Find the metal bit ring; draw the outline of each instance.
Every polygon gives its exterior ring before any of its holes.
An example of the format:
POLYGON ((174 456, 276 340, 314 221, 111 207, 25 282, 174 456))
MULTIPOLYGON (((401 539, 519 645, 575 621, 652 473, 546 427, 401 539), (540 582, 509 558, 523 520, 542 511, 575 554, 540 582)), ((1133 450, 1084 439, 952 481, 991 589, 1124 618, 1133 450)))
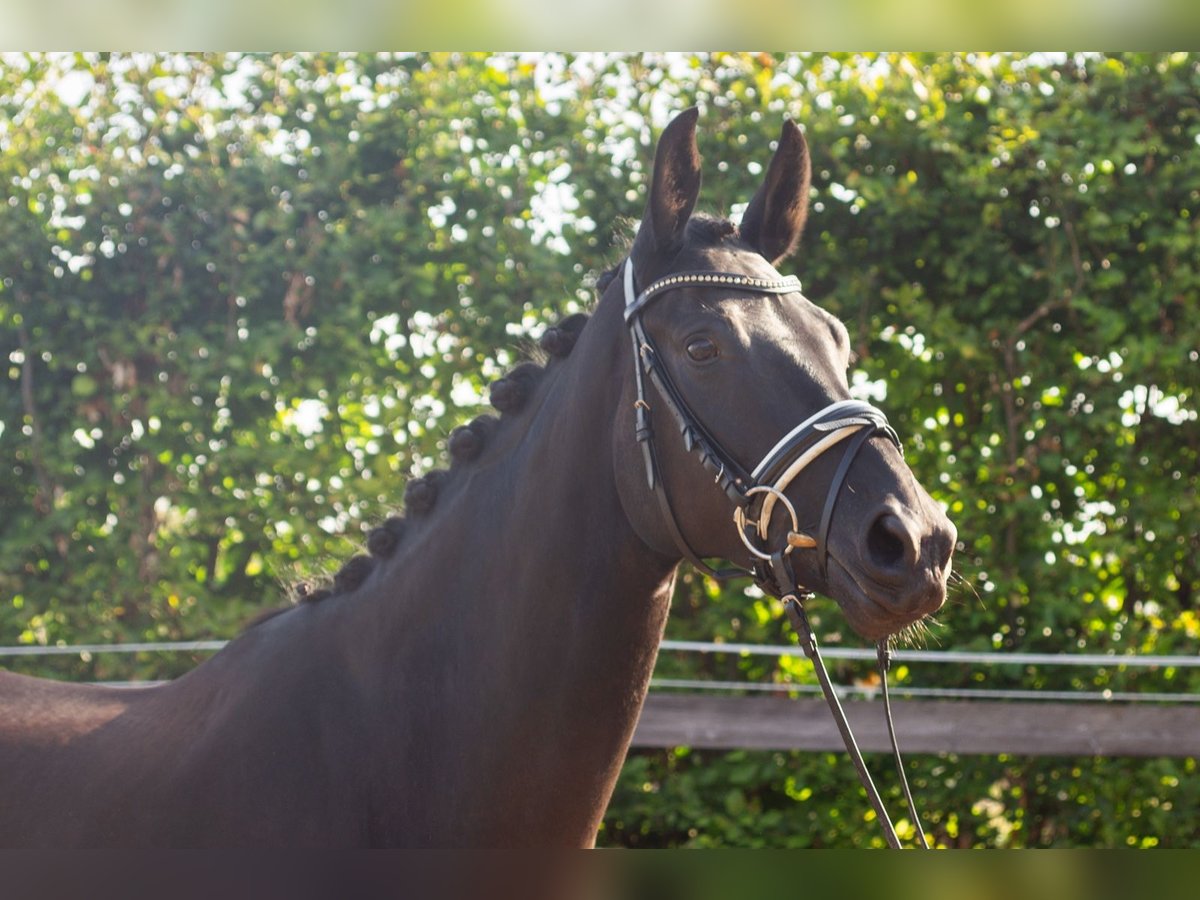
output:
MULTIPOLYGON (((764 493, 773 496, 777 502, 782 503, 790 516, 792 528, 789 534, 788 544, 784 552, 791 552, 795 545, 790 541, 790 535, 800 535, 796 510, 790 500, 780 491, 772 486, 761 485, 750 488, 745 492, 745 496, 750 497, 759 493, 764 493)), ((746 534, 747 525, 744 508, 738 506, 734 511, 733 519, 739 536, 745 546, 755 557, 765 560, 771 560, 771 555, 760 550, 751 544, 746 534)))

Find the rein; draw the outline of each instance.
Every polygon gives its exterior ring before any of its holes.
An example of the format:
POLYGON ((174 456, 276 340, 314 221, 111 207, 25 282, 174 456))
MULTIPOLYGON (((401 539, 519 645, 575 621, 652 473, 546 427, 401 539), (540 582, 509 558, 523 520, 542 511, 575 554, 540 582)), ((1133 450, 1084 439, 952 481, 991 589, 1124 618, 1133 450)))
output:
MULTIPOLYGON (((900 440, 880 410, 860 400, 841 400, 828 405, 793 428, 749 471, 742 466, 696 417, 672 379, 641 319, 650 301, 667 292, 686 287, 725 287, 756 294, 781 295, 800 292, 801 284, 795 276, 769 279, 716 271, 681 271, 655 281, 638 294, 631 259, 624 262, 625 319, 631 337, 635 369, 635 437, 641 447, 648 487, 655 496, 676 547, 702 573, 721 581, 736 577, 751 577, 762 590, 782 600, 806 656, 812 661, 826 699, 866 794, 881 823, 889 847, 900 849, 901 843, 863 760, 825 666, 803 605, 814 593, 798 584, 789 556, 795 549, 815 549, 822 578, 826 577, 828 561, 828 534, 842 485, 857 454, 871 437, 881 434, 900 448, 900 440), (755 560, 750 569, 734 566, 718 569, 709 566, 692 548, 682 533, 662 479, 646 393, 648 379, 678 428, 686 450, 695 453, 734 505, 733 520, 739 536, 755 560), (800 531, 796 510, 783 492, 809 464, 840 443, 844 452, 828 489, 815 537, 800 531), (783 546, 771 552, 765 550, 772 514, 781 505, 791 521, 783 546)), ((884 638, 876 646, 889 737, 908 810, 923 847, 928 848, 906 778, 892 719, 886 679, 891 655, 884 638)))

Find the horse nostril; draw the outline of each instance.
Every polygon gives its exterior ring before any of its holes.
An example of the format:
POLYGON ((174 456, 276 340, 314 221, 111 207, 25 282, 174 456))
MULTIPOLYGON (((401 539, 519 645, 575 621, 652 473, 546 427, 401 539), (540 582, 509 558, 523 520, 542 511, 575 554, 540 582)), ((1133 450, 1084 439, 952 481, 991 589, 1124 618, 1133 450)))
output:
POLYGON ((906 561, 912 550, 915 554, 912 535, 901 518, 891 513, 884 513, 877 517, 868 531, 866 545, 867 561, 882 570, 894 570, 900 568, 906 561))

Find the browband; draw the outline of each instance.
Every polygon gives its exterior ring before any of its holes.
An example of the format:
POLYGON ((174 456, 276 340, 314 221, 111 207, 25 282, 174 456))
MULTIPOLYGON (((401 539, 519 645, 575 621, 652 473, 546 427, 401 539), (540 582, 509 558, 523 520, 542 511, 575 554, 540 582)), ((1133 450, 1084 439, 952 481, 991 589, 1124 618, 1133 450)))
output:
POLYGON ((777 279, 766 279, 734 273, 707 271, 688 271, 670 274, 652 283, 638 295, 634 296, 632 285, 632 265, 626 263, 626 302, 624 316, 627 323, 653 298, 666 291, 686 287, 738 287, 754 293, 771 294, 783 294, 801 291, 801 282, 794 276, 788 276, 777 279))

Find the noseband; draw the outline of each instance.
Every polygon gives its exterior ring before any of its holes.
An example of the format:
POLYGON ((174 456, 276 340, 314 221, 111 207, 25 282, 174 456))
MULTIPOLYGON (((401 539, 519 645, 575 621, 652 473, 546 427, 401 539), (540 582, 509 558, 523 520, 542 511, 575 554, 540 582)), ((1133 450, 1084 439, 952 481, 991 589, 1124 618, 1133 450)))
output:
MULTIPOLYGON (((828 534, 839 495, 852 462, 871 437, 881 435, 901 449, 899 438, 881 411, 862 400, 836 400, 795 426, 751 469, 744 468, 719 442, 692 411, 671 376, 644 325, 642 314, 650 302, 665 293, 682 288, 731 288, 741 292, 766 295, 799 293, 802 285, 794 275, 774 280, 718 271, 684 271, 662 277, 637 293, 631 259, 624 262, 625 320, 631 336, 635 370, 635 434, 642 451, 648 486, 658 501, 663 518, 680 553, 700 571, 719 580, 748 575, 766 592, 781 598, 806 654, 814 663, 824 693, 890 847, 900 848, 898 837, 862 759, 822 660, 802 603, 814 595, 798 583, 789 556, 796 549, 815 549, 821 579, 828 578, 828 534), (645 385, 648 378, 678 428, 686 450, 695 453, 734 506, 733 520, 740 539, 755 559, 749 569, 737 566, 715 569, 702 560, 684 537, 666 490, 657 453, 645 385), (842 456, 827 491, 816 536, 802 533, 794 507, 783 493, 808 465, 828 451, 843 443, 842 456), (786 537, 771 548, 769 529, 775 507, 782 506, 791 522, 786 537)), ((927 846, 907 784, 891 718, 886 675, 891 657, 884 639, 877 647, 888 729, 909 811, 922 844, 927 846)))

